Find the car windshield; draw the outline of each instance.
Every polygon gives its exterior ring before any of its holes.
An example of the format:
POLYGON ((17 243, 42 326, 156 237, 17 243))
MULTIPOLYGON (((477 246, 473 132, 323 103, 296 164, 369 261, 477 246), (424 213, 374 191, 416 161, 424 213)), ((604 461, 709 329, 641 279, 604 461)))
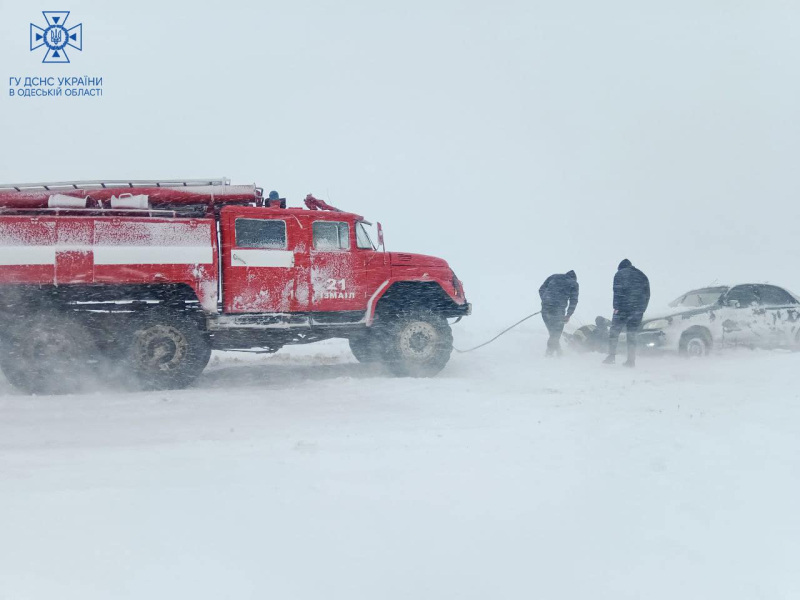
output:
POLYGON ((698 307, 705 306, 717 303, 720 298, 729 288, 723 286, 693 290, 681 296, 669 304, 670 307, 698 307))

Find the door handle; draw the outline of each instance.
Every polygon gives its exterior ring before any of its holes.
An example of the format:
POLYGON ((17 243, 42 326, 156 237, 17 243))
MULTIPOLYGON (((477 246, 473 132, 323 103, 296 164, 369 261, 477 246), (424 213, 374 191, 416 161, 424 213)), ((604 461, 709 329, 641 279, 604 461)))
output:
POLYGON ((244 265, 247 265, 246 261, 236 254, 234 252, 232 255, 232 260, 237 261, 244 265))

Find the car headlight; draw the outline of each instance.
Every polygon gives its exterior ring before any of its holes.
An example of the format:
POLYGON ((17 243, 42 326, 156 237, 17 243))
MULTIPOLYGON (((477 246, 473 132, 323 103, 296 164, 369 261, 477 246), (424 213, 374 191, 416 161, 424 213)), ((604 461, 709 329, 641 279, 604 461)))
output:
POLYGON ((669 319, 658 319, 645 323, 642 330, 657 330, 667 328, 670 324, 669 319))

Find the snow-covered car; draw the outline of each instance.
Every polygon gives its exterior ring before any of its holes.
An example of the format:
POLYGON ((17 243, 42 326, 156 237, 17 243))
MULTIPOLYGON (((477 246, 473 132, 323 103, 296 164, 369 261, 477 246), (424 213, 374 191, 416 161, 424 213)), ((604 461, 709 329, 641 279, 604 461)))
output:
POLYGON ((733 286, 715 286, 692 290, 680 296, 669 305, 671 310, 659 315, 647 315, 643 323, 638 344, 652 349, 675 350, 686 356, 705 356, 714 349, 737 345, 750 347, 800 349, 800 298, 786 289, 774 285, 762 284, 742 284, 733 286))

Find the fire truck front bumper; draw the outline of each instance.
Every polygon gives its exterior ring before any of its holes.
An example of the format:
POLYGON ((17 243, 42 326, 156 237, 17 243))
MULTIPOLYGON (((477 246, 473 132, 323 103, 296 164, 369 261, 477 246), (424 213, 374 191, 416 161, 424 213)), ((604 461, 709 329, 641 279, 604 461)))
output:
POLYGON ((465 316, 468 316, 472 314, 472 303, 466 302, 463 304, 454 306, 452 309, 448 310, 448 317, 457 317, 459 320, 465 316))

